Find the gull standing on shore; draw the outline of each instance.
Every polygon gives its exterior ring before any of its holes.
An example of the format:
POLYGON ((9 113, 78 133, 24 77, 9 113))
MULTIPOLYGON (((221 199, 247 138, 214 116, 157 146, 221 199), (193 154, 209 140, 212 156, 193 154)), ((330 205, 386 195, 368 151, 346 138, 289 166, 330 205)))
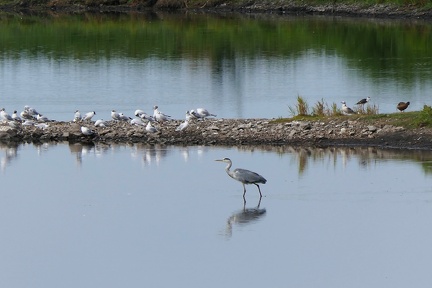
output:
POLYGON ((79 110, 76 110, 74 116, 73 122, 78 122, 82 120, 81 114, 79 110))
POLYGON ((355 113, 352 109, 347 106, 345 101, 340 102, 342 103, 342 107, 341 110, 344 115, 348 115, 355 114, 355 113))
POLYGON ((153 109, 154 109, 153 118, 158 122, 162 122, 170 120, 171 116, 168 115, 163 113, 158 110, 158 106, 156 104, 153 109))
POLYGON ((18 115, 16 110, 14 110, 14 111, 11 117, 13 117, 11 118, 15 121, 21 122, 22 120, 19 115, 18 115))
POLYGON ((92 112, 88 112, 83 116, 82 120, 85 121, 91 121, 92 117, 93 117, 97 114, 96 113, 95 111, 90 111, 92 112))
POLYGON ((207 117, 216 117, 217 115, 210 113, 207 109, 203 108, 197 108, 195 112, 195 114, 196 114, 198 118, 202 118, 203 120, 207 117))
POLYGON ((120 121, 121 120, 119 114, 119 113, 114 110, 112 110, 111 113, 111 118, 116 121, 120 121))
POLYGON ((6 121, 11 121, 15 120, 5 111, 5 108, 2 108, 0 111, 0 116, 1 120, 6 121))

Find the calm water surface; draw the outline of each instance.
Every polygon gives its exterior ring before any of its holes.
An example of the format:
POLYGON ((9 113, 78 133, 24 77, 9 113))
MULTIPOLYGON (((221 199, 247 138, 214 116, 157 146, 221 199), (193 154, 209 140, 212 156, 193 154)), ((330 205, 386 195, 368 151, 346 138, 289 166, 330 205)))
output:
POLYGON ((153 105, 158 104, 162 111, 178 119, 183 118, 185 111, 203 106, 223 118, 271 118, 291 116, 289 107, 295 107, 297 95, 304 97, 311 107, 323 99, 328 106, 345 100, 351 108, 358 100, 371 96, 373 104, 383 113, 396 112, 396 102, 411 101, 410 110, 421 110, 424 104, 431 105, 432 77, 432 28, 431 23, 318 17, 284 17, 222 16, 166 14, 110 15, 85 14, 38 17, 34 16, 0 16, 0 84, 1 106, 11 113, 15 110, 22 110, 25 105, 30 105, 52 119, 71 120, 76 109, 83 111, 96 111, 99 118, 109 119, 112 108, 130 115, 138 108, 151 112, 153 105))
POLYGON ((427 287, 432 283, 430 269, 432 262, 432 192, 432 153, 411 151, 399 152, 371 149, 328 149, 258 148, 117 146, 45 145, 38 146, 1 147, 0 200, 0 225, 2 233, 0 240, 0 286, 5 287, 223 287, 267 287, 271 282, 272 287, 427 287), (213 160, 231 156, 235 167, 247 168, 261 173, 269 181, 261 187, 264 195, 260 204, 256 187, 248 187, 247 202, 243 207, 242 185, 226 176, 224 164, 213 160))

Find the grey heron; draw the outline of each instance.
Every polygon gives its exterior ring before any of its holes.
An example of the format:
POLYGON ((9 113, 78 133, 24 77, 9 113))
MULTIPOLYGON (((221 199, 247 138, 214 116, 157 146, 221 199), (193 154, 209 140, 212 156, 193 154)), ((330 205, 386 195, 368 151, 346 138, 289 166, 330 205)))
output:
POLYGON ((245 169, 237 168, 232 171, 230 169, 232 165, 232 163, 231 159, 227 158, 223 158, 223 159, 214 160, 227 163, 227 165, 225 169, 228 175, 232 178, 242 183, 244 190, 243 197, 245 201, 245 199, 246 189, 245 184, 253 184, 257 186, 260 194, 260 199, 262 196, 262 194, 260 190, 259 183, 265 184, 267 181, 265 178, 257 173, 245 169))

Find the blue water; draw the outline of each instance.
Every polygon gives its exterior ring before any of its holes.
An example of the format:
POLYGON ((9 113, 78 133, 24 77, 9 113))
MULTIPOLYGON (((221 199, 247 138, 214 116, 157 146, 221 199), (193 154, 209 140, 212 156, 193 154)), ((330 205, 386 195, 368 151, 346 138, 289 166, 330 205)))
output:
POLYGON ((299 149, 287 148, 165 147, 115 145, 109 146, 53 145, 46 144, 39 146, 25 145, 14 148, 2 147, 1 158, 0 225, 2 232, 0 239, 0 283, 2 287, 173 287, 264 287, 409 287, 427 287, 432 281, 429 269, 432 263, 432 232, 431 156, 429 152, 395 152, 372 149, 299 149), (248 186, 244 207, 241 184, 228 177, 224 170, 225 164, 213 160, 230 156, 234 167, 246 168, 262 174, 269 181, 260 187, 264 195, 260 204, 256 186, 248 186))

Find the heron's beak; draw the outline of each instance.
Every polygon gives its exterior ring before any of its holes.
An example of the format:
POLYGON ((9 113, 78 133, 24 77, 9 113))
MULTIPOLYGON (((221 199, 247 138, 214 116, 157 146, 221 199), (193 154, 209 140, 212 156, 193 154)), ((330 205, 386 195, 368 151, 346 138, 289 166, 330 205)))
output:
POLYGON ((222 162, 222 160, 221 159, 217 159, 213 161, 217 161, 222 162))

